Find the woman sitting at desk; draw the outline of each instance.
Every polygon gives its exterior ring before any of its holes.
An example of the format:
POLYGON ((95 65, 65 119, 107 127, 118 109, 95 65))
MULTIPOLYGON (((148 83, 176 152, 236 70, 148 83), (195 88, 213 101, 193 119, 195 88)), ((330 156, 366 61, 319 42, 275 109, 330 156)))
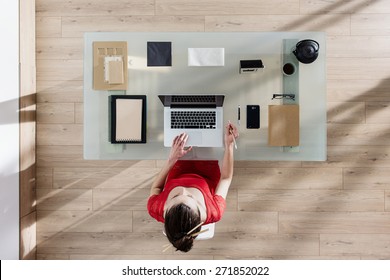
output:
POLYGON ((233 148, 235 140, 238 136, 237 128, 229 122, 226 126, 226 131, 224 135, 225 149, 223 158, 221 172, 217 160, 207 161, 178 160, 190 151, 192 147, 184 148, 189 135, 182 133, 174 138, 169 158, 152 184, 151 191, 147 206, 149 214, 158 221, 164 223, 165 232, 168 239, 177 250, 187 252, 192 248, 194 239, 200 231, 201 225, 217 222, 221 219, 226 206, 225 200, 232 180, 233 172, 233 148))

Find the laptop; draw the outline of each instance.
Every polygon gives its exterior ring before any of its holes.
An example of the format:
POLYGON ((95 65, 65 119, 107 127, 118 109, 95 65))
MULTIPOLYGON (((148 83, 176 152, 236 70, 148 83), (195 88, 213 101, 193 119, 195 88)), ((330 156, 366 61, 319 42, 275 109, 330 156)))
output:
POLYGON ((158 95, 164 107, 164 147, 171 147, 174 138, 178 135, 184 132, 188 134, 187 146, 206 147, 223 147, 223 107, 224 95, 158 95))

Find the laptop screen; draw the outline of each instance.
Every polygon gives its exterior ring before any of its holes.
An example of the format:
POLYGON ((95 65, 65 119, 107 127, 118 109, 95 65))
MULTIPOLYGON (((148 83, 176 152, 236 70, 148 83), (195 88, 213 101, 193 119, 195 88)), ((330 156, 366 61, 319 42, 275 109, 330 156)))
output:
POLYGON ((211 108, 222 107, 224 99, 224 95, 158 95, 161 101, 165 107, 178 108, 211 108))

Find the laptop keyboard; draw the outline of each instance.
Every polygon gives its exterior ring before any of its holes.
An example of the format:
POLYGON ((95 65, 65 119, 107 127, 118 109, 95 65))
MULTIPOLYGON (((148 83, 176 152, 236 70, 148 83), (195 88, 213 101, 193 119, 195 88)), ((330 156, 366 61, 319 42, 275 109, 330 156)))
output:
POLYGON ((171 128, 176 129, 216 129, 216 111, 171 111, 171 128))
POLYGON ((172 96, 172 103, 215 103, 216 101, 216 100, 215 96, 209 95, 183 95, 174 95, 176 96, 172 96))

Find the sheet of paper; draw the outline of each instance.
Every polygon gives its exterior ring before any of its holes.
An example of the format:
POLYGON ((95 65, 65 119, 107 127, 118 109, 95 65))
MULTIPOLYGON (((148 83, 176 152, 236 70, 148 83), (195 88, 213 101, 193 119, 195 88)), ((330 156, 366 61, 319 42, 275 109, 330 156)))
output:
POLYGON ((123 64, 123 61, 122 56, 105 56, 104 59, 104 79, 106 83, 109 83, 110 71, 109 65, 111 61, 122 61, 123 64))
POLYGON ((109 64, 109 78, 108 80, 109 84, 121 84, 124 82, 123 71, 123 62, 121 61, 110 61, 109 64))
POLYGON ((224 48, 188 48, 188 66, 224 66, 224 48))

